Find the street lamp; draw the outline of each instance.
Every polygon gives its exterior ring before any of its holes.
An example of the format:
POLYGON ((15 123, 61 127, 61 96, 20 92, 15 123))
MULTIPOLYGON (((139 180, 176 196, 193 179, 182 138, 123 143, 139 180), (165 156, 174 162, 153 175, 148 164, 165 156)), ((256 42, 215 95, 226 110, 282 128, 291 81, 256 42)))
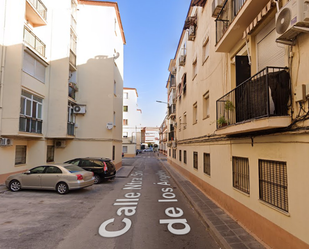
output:
POLYGON ((156 100, 156 102, 165 104, 169 104, 167 102, 156 100))

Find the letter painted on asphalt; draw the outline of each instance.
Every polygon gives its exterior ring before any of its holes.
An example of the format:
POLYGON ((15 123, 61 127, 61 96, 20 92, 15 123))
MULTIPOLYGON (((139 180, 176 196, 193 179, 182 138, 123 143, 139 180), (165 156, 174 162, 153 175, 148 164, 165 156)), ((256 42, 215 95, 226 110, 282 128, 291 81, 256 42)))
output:
POLYGON ((113 218, 102 223, 99 228, 99 234, 103 237, 111 238, 113 237, 117 237, 122 235, 126 233, 130 228, 132 224, 131 220, 127 218, 125 218, 122 220, 125 224, 125 226, 123 229, 116 231, 107 231, 105 227, 111 223, 113 223, 115 219, 113 218))
POLYGON ((120 216, 121 216, 122 212, 123 213, 122 211, 124 211, 124 214, 126 216, 131 216, 135 214, 136 212, 136 208, 138 207, 121 207, 123 208, 119 208, 117 211, 117 215, 120 216))
POLYGON ((187 220, 185 219, 161 219, 163 220, 159 220, 160 224, 168 224, 167 228, 172 234, 179 235, 184 235, 189 233, 190 231, 190 227, 187 223, 187 220), (177 229, 173 228, 173 224, 183 224, 184 226, 184 228, 182 229, 177 229))
POLYGON ((179 208, 169 207, 171 208, 167 208, 165 211, 165 214, 170 217, 174 218, 178 218, 182 216, 184 212, 179 208), (178 210, 178 214, 177 212, 178 210))

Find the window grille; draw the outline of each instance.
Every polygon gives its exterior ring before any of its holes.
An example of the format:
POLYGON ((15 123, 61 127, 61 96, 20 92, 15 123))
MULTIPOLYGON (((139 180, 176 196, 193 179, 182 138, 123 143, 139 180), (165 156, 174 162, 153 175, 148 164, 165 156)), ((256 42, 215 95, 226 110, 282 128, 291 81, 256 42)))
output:
POLYGON ((210 176, 210 154, 208 153, 204 153, 204 173, 210 176))
POLYGON ((27 150, 27 146, 22 145, 18 145, 16 146, 15 159, 15 165, 22 164, 26 164, 26 158, 27 150))
POLYGON ((183 151, 179 150, 179 160, 181 163, 182 159, 182 152, 183 151))
POLYGON ((268 160, 259 160, 259 194, 260 200, 264 201, 280 209, 288 212, 288 191, 287 184, 288 186, 287 177, 287 167, 285 162, 281 162, 268 160))
POLYGON ((187 164, 187 154, 185 149, 184 154, 184 163, 187 164))
POLYGON ((250 194, 250 189, 249 170, 249 163, 248 158, 234 157, 233 158, 233 187, 245 193, 250 194))
POLYGON ((54 160, 54 146, 52 145, 48 145, 47 148, 47 157, 46 162, 53 162, 54 160))
POLYGON ((193 152, 193 167, 196 169, 198 169, 198 152, 193 152))

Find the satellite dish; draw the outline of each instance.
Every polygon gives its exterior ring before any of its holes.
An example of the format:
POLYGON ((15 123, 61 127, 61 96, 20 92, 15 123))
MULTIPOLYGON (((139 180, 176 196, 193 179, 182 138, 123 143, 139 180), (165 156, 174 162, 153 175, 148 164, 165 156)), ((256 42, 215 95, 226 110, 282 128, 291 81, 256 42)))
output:
POLYGON ((113 128, 113 123, 112 122, 108 122, 107 125, 107 129, 110 130, 113 128))
POLYGON ((282 34, 289 28, 291 20, 291 12, 289 8, 284 8, 279 14, 277 18, 276 25, 276 30, 278 34, 282 34))

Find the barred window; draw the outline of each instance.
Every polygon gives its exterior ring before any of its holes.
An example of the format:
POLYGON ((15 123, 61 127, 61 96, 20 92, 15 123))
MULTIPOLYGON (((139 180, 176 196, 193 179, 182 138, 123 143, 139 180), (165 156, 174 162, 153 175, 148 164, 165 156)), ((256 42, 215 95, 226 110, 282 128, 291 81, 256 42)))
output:
POLYGON ((288 212, 288 202, 287 173, 287 169, 286 162, 282 162, 267 160, 259 160, 259 196, 260 200, 264 201, 280 209, 288 212))
POLYGON ((248 158, 234 157, 232 162, 233 164, 233 187, 245 193, 250 194, 250 189, 249 170, 249 163, 248 158))
POLYGON ((198 169, 198 152, 193 152, 193 167, 196 169, 198 169))
POLYGON ((176 158, 176 149, 173 149, 172 154, 172 156, 175 160, 176 158))
POLYGON ((22 145, 18 145, 16 146, 15 159, 15 165, 22 164, 26 164, 26 158, 27 146, 22 145))
POLYGON ((179 150, 179 160, 181 163, 182 159, 182 152, 183 151, 179 150))
POLYGON ((204 173, 210 176, 210 154, 208 153, 204 153, 204 157, 203 155, 204 161, 204 173))
POLYGON ((54 146, 52 145, 48 145, 47 148, 47 155, 46 162, 53 162, 54 160, 54 146))
POLYGON ((184 163, 187 164, 187 154, 185 149, 184 152, 184 163))

